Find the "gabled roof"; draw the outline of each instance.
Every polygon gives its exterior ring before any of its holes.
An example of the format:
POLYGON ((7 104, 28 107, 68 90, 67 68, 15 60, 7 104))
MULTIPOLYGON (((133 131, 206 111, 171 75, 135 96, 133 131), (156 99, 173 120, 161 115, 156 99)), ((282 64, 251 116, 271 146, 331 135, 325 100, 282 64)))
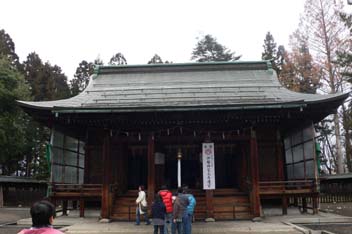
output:
POLYGON ((276 108, 287 108, 307 105, 317 103, 344 100, 349 94, 334 94, 330 95, 306 94, 289 91, 280 84, 274 71, 268 61, 260 61, 256 62, 220 62, 176 64, 133 65, 115 66, 105 66, 99 67, 91 78, 88 86, 83 92, 76 96, 68 99, 53 101, 34 102, 18 101, 19 105, 32 109, 39 109, 50 110, 54 112, 113 112, 189 110, 241 109, 276 108))

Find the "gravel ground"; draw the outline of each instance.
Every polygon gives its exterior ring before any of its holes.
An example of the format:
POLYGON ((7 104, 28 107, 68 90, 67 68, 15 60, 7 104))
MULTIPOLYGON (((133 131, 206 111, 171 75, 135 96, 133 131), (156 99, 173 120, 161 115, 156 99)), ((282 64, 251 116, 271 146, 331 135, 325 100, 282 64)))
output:
MULTIPOLYGON (((352 217, 352 203, 321 203, 320 206, 320 210, 324 212, 332 213, 345 216, 352 217)), ((340 234, 351 234, 352 232, 352 224, 348 224, 328 223, 330 224, 310 225, 301 225, 314 230, 325 230, 333 233, 340 234)))
POLYGON ((352 203, 350 202, 348 203, 321 203, 320 205, 320 209, 325 212, 333 213, 341 215, 346 216, 352 217, 352 203))
POLYGON ((344 224, 328 223, 330 224, 314 225, 304 225, 302 226, 307 227, 313 230, 323 230, 338 234, 351 234, 352 226, 352 224, 344 224))

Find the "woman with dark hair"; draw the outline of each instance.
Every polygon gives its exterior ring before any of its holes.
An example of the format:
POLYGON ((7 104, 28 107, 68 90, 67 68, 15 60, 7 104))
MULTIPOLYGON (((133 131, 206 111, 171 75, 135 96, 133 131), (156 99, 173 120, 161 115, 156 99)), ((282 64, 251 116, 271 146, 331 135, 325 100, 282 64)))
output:
POLYGON ((55 206, 47 200, 45 200, 34 203, 30 210, 30 212, 32 219, 32 227, 29 229, 25 229, 21 230, 18 234, 63 234, 62 232, 57 230, 52 227, 54 216, 55 218, 55 206))
POLYGON ((166 208, 163 202, 162 198, 158 193, 157 195, 156 193, 154 202, 153 202, 151 210, 152 210, 152 220, 154 227, 154 234, 158 234, 158 229, 160 234, 164 234, 164 226, 165 222, 166 208))
POLYGON ((137 199, 136 200, 136 206, 137 204, 136 211, 136 225, 140 225, 140 215, 143 214, 147 226, 148 224, 149 226, 150 222, 148 218, 147 205, 146 194, 144 191, 144 186, 142 185, 140 185, 138 189, 139 190, 137 199))

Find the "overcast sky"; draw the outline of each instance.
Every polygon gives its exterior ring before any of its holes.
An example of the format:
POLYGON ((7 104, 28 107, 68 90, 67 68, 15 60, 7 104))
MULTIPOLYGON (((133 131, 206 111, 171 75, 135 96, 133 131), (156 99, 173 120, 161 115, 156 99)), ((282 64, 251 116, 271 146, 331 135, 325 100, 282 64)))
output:
POLYGON ((242 55, 241 61, 261 59, 263 41, 266 33, 270 31, 278 44, 288 45, 289 35, 297 28, 300 15, 303 11, 305 0, 198 0, 176 0, 172 1, 164 0, 157 1, 149 0, 127 0, 123 1, 113 0, 1 0, 0 28, 10 34, 15 43, 17 52, 22 62, 29 53, 34 51, 39 54, 42 60, 61 66, 65 74, 71 79, 80 61, 85 60, 92 61, 99 56, 106 63, 116 52, 123 52, 129 64, 146 64, 155 53, 159 54, 163 60, 168 60, 177 63, 190 61, 191 53, 199 37, 206 34, 210 34, 217 38, 218 42, 235 52, 242 55))

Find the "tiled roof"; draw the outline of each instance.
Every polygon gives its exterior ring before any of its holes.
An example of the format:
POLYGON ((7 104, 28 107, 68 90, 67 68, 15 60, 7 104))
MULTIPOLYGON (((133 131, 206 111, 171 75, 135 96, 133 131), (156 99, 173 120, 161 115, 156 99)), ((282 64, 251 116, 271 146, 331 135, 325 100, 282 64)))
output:
POLYGON ((289 91, 280 84, 275 73, 266 60, 258 62, 232 62, 177 64, 106 66, 100 67, 92 77, 88 86, 83 92, 76 96, 68 99, 54 101, 32 102, 18 101, 19 105, 37 109, 46 109, 56 111, 80 112, 141 111, 147 111, 156 110, 160 111, 175 110, 222 109, 251 108, 267 108, 288 107, 292 105, 301 105, 346 98, 348 94, 321 95, 317 94, 306 94, 289 91))

